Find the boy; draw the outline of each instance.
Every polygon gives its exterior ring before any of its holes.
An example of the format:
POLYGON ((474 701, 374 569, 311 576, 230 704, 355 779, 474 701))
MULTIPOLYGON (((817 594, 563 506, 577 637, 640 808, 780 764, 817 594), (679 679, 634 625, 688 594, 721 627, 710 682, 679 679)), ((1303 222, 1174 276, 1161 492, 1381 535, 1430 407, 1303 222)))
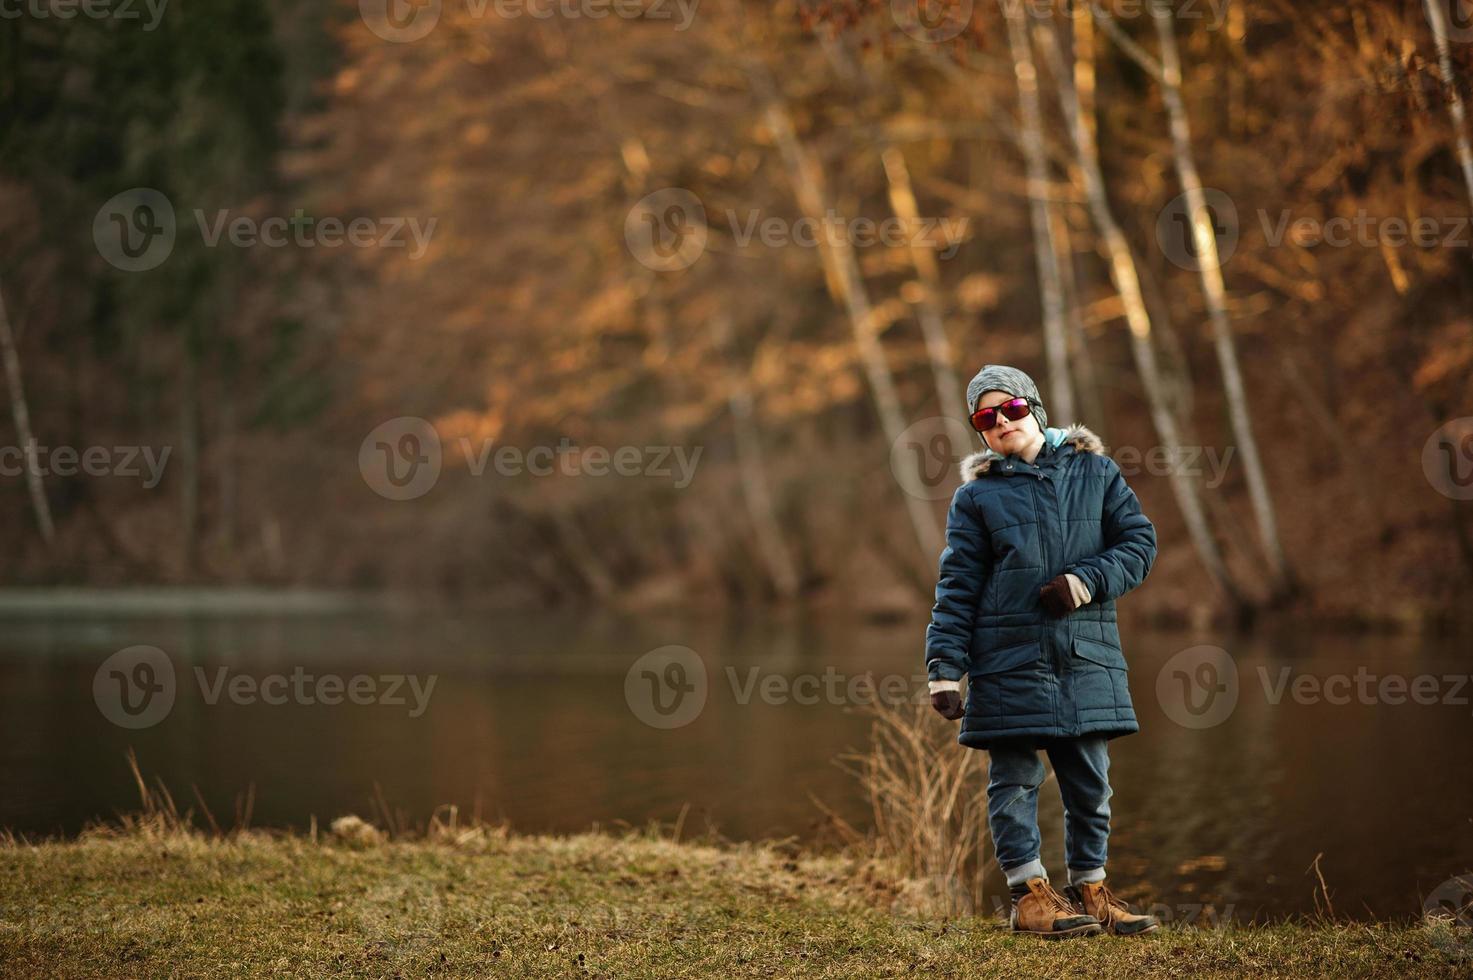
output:
POLYGON ((1026 372, 989 364, 967 386, 970 419, 987 446, 961 462, 963 484, 952 497, 926 651, 931 703, 945 718, 962 720, 960 744, 989 751, 988 818, 994 849, 1012 892, 1011 928, 1051 939, 1093 934, 1140 935, 1159 928, 1154 917, 1134 914, 1104 886, 1110 816, 1107 739, 1137 731, 1116 620, 1115 600, 1144 581, 1156 555, 1155 530, 1097 436, 1081 425, 1049 429, 1038 389, 1026 372), (1053 889, 1041 861, 1036 798, 1046 774, 1038 750, 1049 754, 1064 805, 1068 898, 1053 889), (968 675, 968 696, 963 709, 958 681, 968 675))

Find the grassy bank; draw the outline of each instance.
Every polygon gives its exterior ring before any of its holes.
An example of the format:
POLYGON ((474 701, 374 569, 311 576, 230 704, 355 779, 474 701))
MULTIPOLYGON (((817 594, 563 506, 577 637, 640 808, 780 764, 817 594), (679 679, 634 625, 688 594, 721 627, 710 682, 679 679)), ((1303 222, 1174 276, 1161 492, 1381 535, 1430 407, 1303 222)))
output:
POLYGON ((680 844, 654 836, 522 837, 481 829, 436 835, 438 839, 390 842, 248 834, 224 837, 137 827, 129 831, 90 833, 75 841, 0 844, 0 974, 7 976, 520 976, 606 977, 819 976, 1211 976, 1350 977, 1473 974, 1473 966, 1452 956, 1458 946, 1416 925, 1305 925, 1215 930, 1170 929, 1143 941, 1098 938, 1054 944, 1009 935, 997 921, 981 918, 942 919, 906 905, 904 888, 870 864, 839 856, 798 856, 779 846, 680 844))

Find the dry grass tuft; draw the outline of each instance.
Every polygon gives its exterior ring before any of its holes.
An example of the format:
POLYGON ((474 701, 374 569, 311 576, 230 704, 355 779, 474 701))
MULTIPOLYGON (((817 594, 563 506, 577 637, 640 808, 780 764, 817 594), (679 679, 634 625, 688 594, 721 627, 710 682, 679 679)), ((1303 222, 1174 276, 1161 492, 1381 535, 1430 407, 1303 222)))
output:
POLYGON ((985 794, 988 773, 986 754, 957 746, 955 724, 939 718, 926 703, 889 703, 877 697, 863 709, 873 716, 869 749, 840 757, 840 765, 854 775, 868 795, 875 829, 865 835, 825 808, 842 841, 890 867, 904 880, 896 903, 913 906, 926 913, 950 916, 980 914, 984 908, 983 875, 991 845, 987 829, 985 794))

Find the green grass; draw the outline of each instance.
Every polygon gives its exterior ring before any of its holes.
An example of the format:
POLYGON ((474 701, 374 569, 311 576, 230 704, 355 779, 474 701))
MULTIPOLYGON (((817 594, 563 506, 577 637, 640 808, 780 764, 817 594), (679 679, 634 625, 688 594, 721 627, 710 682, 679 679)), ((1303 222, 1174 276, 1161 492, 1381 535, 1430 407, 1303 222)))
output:
POLYGON ((1454 956, 1460 944, 1416 925, 1319 924, 1209 930, 1171 929, 1141 941, 1103 937, 1054 944, 1012 935, 991 918, 944 919, 895 908, 903 889, 867 863, 839 856, 800 856, 781 846, 678 843, 650 835, 534 837, 475 830, 423 840, 361 845, 255 833, 221 837, 136 826, 128 831, 92 832, 75 841, 0 843, 0 976, 272 976, 813 977, 1214 977, 1353 977, 1426 975, 1473 976, 1473 965, 1454 956))

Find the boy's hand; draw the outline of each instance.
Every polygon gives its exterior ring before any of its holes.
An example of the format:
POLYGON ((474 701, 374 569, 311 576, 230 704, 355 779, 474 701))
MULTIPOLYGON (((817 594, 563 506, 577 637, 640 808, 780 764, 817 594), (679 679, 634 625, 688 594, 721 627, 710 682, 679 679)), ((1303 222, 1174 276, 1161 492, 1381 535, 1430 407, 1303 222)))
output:
POLYGON ((930 696, 932 707, 946 719, 953 720, 961 718, 964 712, 962 700, 959 691, 959 681, 931 681, 929 685, 930 689, 930 696))
POLYGON ((945 718, 951 720, 956 720, 962 717, 963 713, 962 701, 958 691, 942 691, 930 695, 933 708, 945 718))
POLYGON ((1055 577, 1040 589, 1040 601, 1046 613, 1053 618, 1062 618, 1090 600, 1090 593, 1077 576, 1066 573, 1055 577))

